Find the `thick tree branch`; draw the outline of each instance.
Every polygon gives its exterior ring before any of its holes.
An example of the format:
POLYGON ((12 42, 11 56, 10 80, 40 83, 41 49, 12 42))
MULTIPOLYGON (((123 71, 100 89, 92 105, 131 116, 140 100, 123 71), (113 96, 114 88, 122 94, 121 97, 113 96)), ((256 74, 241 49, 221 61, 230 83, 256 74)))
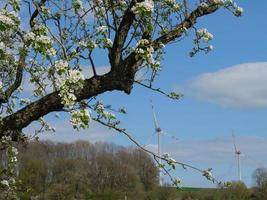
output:
MULTIPOLYGON (((2 119, 2 123, 0 126, 0 137, 10 130, 20 130, 26 127, 33 121, 37 120, 41 117, 51 112, 56 111, 62 110, 64 106, 61 102, 61 99, 58 92, 54 92, 32 103, 20 110, 13 114, 2 119)), ((123 91, 129 93, 131 89, 132 83, 128 81, 126 76, 116 74, 111 72, 107 74, 102 76, 95 76, 90 79, 86 79, 82 90, 75 93, 76 97, 78 102, 82 100, 87 99, 108 91, 117 90, 123 91)))
POLYGON ((132 9, 133 6, 135 1, 132 1, 130 5, 124 14, 118 29, 115 35, 115 36, 112 48, 110 53, 109 56, 111 66, 113 69, 118 68, 120 61, 121 63, 122 56, 122 52, 123 46, 126 40, 128 33, 133 22, 135 16, 131 9, 132 9))

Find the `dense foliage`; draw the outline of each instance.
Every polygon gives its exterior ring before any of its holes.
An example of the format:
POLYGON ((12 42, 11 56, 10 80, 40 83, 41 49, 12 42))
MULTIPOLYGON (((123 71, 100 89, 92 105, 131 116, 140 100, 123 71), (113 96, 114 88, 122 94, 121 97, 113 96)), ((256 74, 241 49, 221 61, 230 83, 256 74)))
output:
MULTIPOLYGON (((33 197, 40 199, 90 199, 90 197, 118 196, 131 195, 142 194, 147 191, 152 191, 158 185, 158 170, 151 157, 142 151, 137 149, 120 147, 112 144, 102 143, 91 144, 87 142, 80 141, 73 143, 68 143, 36 142, 32 142, 26 146, 19 146, 19 154, 17 171, 19 180, 16 185, 19 192, 19 199, 29 199, 33 197)), ((2 150, 0 160, 2 167, 6 161, 6 156, 2 150)), ((0 199, 4 198, 1 193, 0 199)))

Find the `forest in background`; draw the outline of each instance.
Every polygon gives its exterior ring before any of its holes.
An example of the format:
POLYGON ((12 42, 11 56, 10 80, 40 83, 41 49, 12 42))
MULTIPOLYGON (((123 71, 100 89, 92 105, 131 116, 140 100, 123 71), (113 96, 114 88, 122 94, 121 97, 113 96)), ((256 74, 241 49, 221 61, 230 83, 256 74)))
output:
MULTIPOLYGON (((158 170, 151 157, 140 150, 132 148, 126 148, 112 144, 104 143, 97 143, 93 144, 83 141, 78 141, 74 143, 54 143, 50 141, 39 142, 35 141, 24 146, 19 146, 19 163, 17 171, 19 180, 20 196, 21 199, 29 199, 33 197, 40 199, 89 199, 94 196, 121 196, 135 194, 141 194, 147 191, 153 190, 157 186, 158 180, 158 170)), ((4 152, 0 158, 3 167, 6 161, 4 152)))
MULTIPOLYGON (((263 168, 255 170, 253 177, 257 186, 254 188, 247 188, 245 184, 241 182, 233 182, 226 188, 201 189, 199 188, 185 188, 177 189, 167 184, 159 187, 158 169, 152 157, 139 149, 128 147, 124 147, 109 143, 103 143, 99 142, 94 144, 84 141, 79 141, 72 143, 55 143, 51 141, 32 141, 27 144, 17 146, 19 151, 17 172, 18 176, 17 187, 19 192, 18 196, 22 200, 125 200, 197 200, 267 200, 267 170, 263 168)), ((0 154, 0 171, 6 163, 6 156, 3 150, 0 154)), ((3 198, 0 193, 0 199, 5 199, 3 198)))

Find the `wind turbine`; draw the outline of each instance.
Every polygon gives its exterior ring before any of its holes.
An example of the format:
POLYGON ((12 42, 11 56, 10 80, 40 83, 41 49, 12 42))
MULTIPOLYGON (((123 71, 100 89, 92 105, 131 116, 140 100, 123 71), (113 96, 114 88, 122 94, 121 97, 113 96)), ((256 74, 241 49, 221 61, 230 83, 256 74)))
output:
POLYGON ((159 160, 159 158, 161 155, 160 137, 161 133, 162 135, 162 130, 159 125, 157 120, 153 104, 151 99, 151 105, 153 114, 154 124, 155 129, 155 133, 157 136, 157 145, 158 149, 157 147, 158 153, 157 151, 158 158, 159 168, 159 186, 162 186, 162 174, 161 170, 162 162, 160 158, 159 160))
POLYGON ((238 148, 237 150, 236 143, 236 141, 234 133, 232 133, 233 140, 234 146, 235 154, 237 157, 238 172, 239 181, 241 182, 242 180, 242 176, 241 171, 240 160, 241 152, 238 148))

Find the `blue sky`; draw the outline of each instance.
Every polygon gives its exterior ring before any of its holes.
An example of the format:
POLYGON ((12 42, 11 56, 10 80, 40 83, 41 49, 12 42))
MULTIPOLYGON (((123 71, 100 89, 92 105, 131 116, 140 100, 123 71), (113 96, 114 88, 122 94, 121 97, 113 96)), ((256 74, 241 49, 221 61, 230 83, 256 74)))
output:
MULTIPOLYGON (((267 14, 267 1, 257 0, 252 1, 240 0, 239 5, 244 8, 244 15, 239 18, 234 17, 231 13, 223 9, 212 15, 200 19, 197 27, 201 28, 206 27, 214 36, 212 43, 214 50, 207 54, 201 53, 192 58, 188 56, 193 46, 192 38, 187 38, 180 42, 167 46, 161 74, 154 85, 168 91, 181 91, 185 96, 179 101, 173 101, 139 86, 135 86, 130 96, 119 92, 114 92, 101 95, 104 102, 117 106, 122 106, 126 107, 128 114, 121 118, 122 124, 137 140, 155 150, 155 140, 148 140, 154 131, 150 99, 152 99, 156 110, 158 120, 163 130, 176 136, 180 141, 174 141, 163 135, 162 150, 169 152, 175 159, 180 160, 198 167, 206 168, 213 167, 215 176, 222 180, 237 180, 237 171, 231 135, 233 130, 237 139, 237 144, 244 155, 241 159, 243 176, 247 185, 252 186, 251 174, 255 168, 267 165, 266 155, 267 149, 267 86, 266 82, 267 78, 267 28, 266 24, 267 14)), ((53 120, 54 124, 58 130, 56 134, 45 133, 41 138, 59 141, 73 141, 77 139, 84 139, 92 142, 99 141, 105 141, 123 145, 134 145, 123 136, 93 123, 90 129, 77 133, 70 128, 64 116, 61 120, 53 120)), ((175 175, 181 177, 184 186, 210 187, 214 186, 198 174, 192 171, 178 169, 175 175)), ((106 59, 98 62, 99 70, 105 70, 108 65, 106 59)), ((32 130, 31 126, 28 131, 32 130)))

